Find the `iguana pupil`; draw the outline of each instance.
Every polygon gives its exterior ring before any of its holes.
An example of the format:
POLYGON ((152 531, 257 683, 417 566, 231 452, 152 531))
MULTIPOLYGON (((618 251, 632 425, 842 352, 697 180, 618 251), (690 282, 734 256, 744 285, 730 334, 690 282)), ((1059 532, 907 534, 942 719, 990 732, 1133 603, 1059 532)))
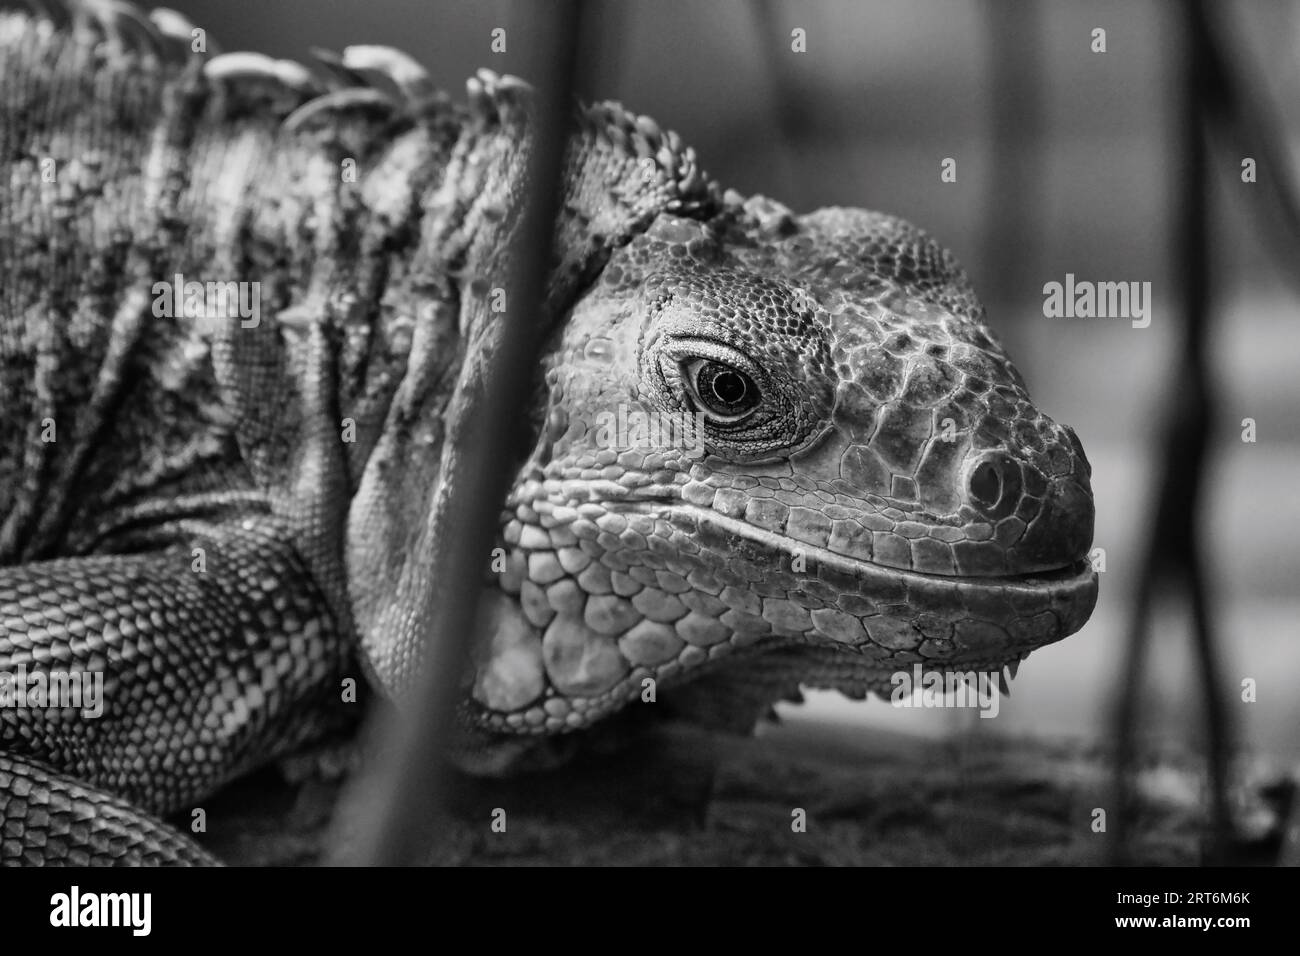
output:
POLYGON ((697 392, 710 410, 723 415, 734 415, 748 410, 756 404, 757 398, 753 385, 743 373, 716 362, 709 362, 702 366, 697 374, 697 392))

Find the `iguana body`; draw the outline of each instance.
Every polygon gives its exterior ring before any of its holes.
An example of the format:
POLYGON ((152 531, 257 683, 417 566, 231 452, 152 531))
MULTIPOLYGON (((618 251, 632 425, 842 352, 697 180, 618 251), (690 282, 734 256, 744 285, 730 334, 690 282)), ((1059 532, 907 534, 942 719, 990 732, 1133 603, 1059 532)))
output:
MULTIPOLYGON (((322 78, 283 61, 191 55, 188 28, 164 17, 156 27, 122 6, 85 8, 66 26, 0 13, 0 265, 0 671, 83 669, 106 674, 105 714, 0 707, 0 861, 201 862, 202 853, 146 815, 182 811, 239 773, 281 757, 351 718, 340 683, 363 672, 399 701, 418 667, 423 623, 407 612, 434 543, 420 532, 454 450, 442 441, 446 414, 505 284, 506 246, 519 213, 528 103, 519 83, 481 74, 463 108, 430 91, 419 69, 396 52, 355 47, 322 78), (187 282, 258 283, 259 309, 185 308, 187 282)), ((917 229, 889 216, 839 208, 797 217, 769 200, 722 195, 675 136, 610 104, 588 110, 571 145, 547 314, 554 323, 487 583, 484 631, 467 674, 462 724, 485 741, 551 737, 583 729, 638 700, 647 678, 665 690, 704 688, 730 724, 751 724, 762 708, 805 683, 861 694, 915 664, 992 672, 1083 626, 1096 598, 1096 579, 1084 563, 1093 517, 1088 465, 1073 433, 1036 411, 952 257, 917 229)))

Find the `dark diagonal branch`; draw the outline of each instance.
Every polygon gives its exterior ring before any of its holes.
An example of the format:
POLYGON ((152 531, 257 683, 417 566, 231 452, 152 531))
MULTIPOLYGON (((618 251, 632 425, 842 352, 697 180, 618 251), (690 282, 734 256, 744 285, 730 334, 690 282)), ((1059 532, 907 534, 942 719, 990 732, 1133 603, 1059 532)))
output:
POLYGON ((529 36, 548 74, 537 77, 524 213, 508 260, 513 264, 506 301, 511 305, 489 351, 481 357, 483 374, 467 394, 447 432, 459 443, 451 472, 442 478, 439 506, 448 521, 448 534, 441 536, 419 619, 430 621, 419 685, 403 715, 390 730, 395 740, 381 770, 383 783, 370 792, 377 802, 355 821, 361 831, 353 862, 365 864, 406 864, 426 861, 446 817, 439 812, 447 799, 449 768, 446 756, 451 739, 458 681, 474 635, 484 564, 511 475, 512 445, 541 343, 541 315, 561 190, 560 183, 571 118, 577 41, 582 12, 580 0, 555 0, 536 9, 546 11, 529 36))

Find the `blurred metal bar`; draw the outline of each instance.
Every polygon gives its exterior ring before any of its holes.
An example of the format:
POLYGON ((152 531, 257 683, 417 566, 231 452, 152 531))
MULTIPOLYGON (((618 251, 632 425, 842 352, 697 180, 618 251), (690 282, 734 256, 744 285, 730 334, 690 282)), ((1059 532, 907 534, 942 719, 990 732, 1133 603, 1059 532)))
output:
POLYGON ((1222 863, 1232 841, 1232 824, 1227 795, 1231 737, 1221 683, 1222 672, 1201 556, 1198 520, 1214 399, 1205 355, 1214 266, 1210 249, 1209 182, 1205 118, 1223 95, 1210 33, 1202 0, 1192 0, 1181 7, 1184 37, 1179 86, 1179 119, 1175 147, 1183 165, 1176 185, 1177 223, 1175 276, 1181 290, 1184 321, 1181 361, 1177 364, 1177 379, 1165 393, 1167 419, 1160 436, 1162 470, 1154 499, 1157 510, 1143 562, 1129 624, 1122 688, 1115 713, 1116 793, 1111 849, 1113 863, 1128 862, 1137 804, 1133 792, 1138 707, 1151 640, 1151 612, 1155 598, 1180 589, 1191 601, 1193 639, 1205 725, 1211 796, 1210 828, 1204 854, 1206 863, 1222 863))
MULTIPOLYGON (((1233 43, 1232 30, 1216 9, 1206 6, 1202 10, 1209 82, 1215 93, 1210 103, 1211 132, 1220 138, 1223 152, 1231 157, 1234 172, 1241 157, 1254 153, 1260 173, 1258 181, 1261 188, 1247 190, 1261 225, 1273 234, 1264 246, 1271 251, 1284 278, 1300 289, 1300 271, 1295 267, 1300 258, 1300 190, 1276 105, 1271 103, 1266 86, 1252 67, 1242 42, 1233 43)), ((1290 799, 1289 819, 1282 821, 1282 840, 1276 864, 1280 866, 1300 866, 1300 843, 1294 835, 1300 832, 1300 801, 1290 799)))
POLYGON ((446 754, 454 732, 454 710, 462 671, 474 636, 485 562, 511 476, 511 442, 528 396, 543 336, 542 311, 560 197, 564 155, 572 118, 577 41, 583 18, 583 0, 557 0, 530 9, 541 12, 527 35, 541 71, 536 77, 525 207, 509 259, 513 263, 500 335, 485 359, 484 388, 467 397, 459 421, 448 427, 448 440, 463 441, 451 473, 442 476, 440 494, 445 495, 454 533, 438 541, 438 553, 424 598, 423 619, 434 623, 427 636, 424 669, 406 711, 386 725, 391 743, 379 769, 379 783, 360 792, 375 803, 354 809, 358 838, 346 862, 367 865, 417 864, 427 861, 445 817, 451 771, 446 754))
POLYGON ((1300 192, 1286 139, 1280 134, 1279 113, 1272 105, 1265 85, 1250 66, 1244 43, 1233 44, 1231 28, 1208 6, 1203 13, 1207 38, 1206 69, 1214 96, 1209 103, 1211 120, 1215 122, 1224 147, 1232 146, 1233 167, 1245 155, 1255 154, 1260 172, 1257 189, 1248 190, 1261 224, 1273 231, 1272 242, 1264 243, 1274 254, 1284 278, 1300 288, 1300 270, 1295 267, 1300 258, 1300 192))

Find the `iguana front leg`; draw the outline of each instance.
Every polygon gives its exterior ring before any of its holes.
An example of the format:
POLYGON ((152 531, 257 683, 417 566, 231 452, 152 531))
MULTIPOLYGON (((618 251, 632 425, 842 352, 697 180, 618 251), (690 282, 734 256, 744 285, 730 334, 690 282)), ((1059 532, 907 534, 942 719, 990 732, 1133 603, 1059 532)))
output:
POLYGON ((348 660, 347 646, 277 519, 255 514, 218 523, 187 519, 134 536, 127 544, 149 550, 0 567, 0 672, 103 674, 103 709, 97 718, 71 708, 17 707, 14 693, 0 711, 0 822, 0 862, 24 861, 35 851, 47 861, 195 862, 202 853, 140 814, 182 811, 239 773, 285 754, 345 718, 337 686, 348 660), (127 830, 138 835, 135 844, 119 840, 127 830), (39 764, 65 769, 70 777, 62 777, 39 764), (120 795, 126 805, 94 790, 120 795))

